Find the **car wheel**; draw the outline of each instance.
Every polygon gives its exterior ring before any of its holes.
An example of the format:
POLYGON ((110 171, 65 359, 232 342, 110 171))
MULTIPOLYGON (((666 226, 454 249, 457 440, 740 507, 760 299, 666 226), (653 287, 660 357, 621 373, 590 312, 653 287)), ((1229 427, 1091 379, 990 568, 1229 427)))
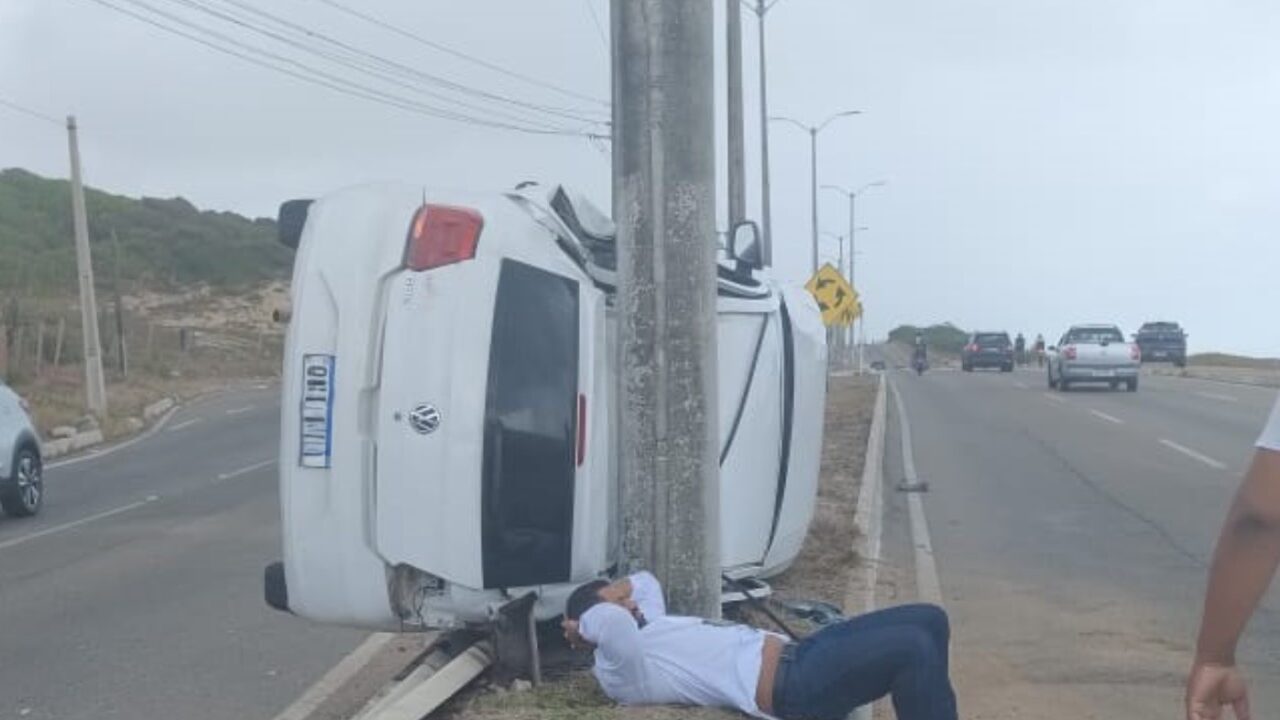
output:
POLYGON ((1047 377, 1048 387, 1051 389, 1057 389, 1057 381, 1055 381, 1051 367, 1047 373, 1047 377))
POLYGON ((966 364, 962 364, 962 371, 965 372, 971 372, 974 370, 973 369, 972 365, 966 364))
POLYGON ((1120 384, 1119 381, 1111 381, 1109 384, 1111 390, 1114 391, 1118 389, 1120 384))
POLYGON ((1058 390, 1064 393, 1069 392, 1070 388, 1070 384, 1068 380, 1064 377, 1060 377, 1058 380, 1058 390))
POLYGON ((1127 381, 1127 390, 1130 392, 1136 392, 1138 388, 1138 378, 1132 378, 1127 381))
POLYGON ((1015 367, 1011 364, 1007 364, 1002 367, 1002 371, 1005 372, 1013 372, 1014 368, 1015 367))
POLYGON ((41 508, 43 501, 43 480, 41 459, 35 449, 25 445, 17 451, 14 458, 12 477, 4 486, 0 487, 0 504, 7 515, 14 517, 24 517, 35 515, 41 508))

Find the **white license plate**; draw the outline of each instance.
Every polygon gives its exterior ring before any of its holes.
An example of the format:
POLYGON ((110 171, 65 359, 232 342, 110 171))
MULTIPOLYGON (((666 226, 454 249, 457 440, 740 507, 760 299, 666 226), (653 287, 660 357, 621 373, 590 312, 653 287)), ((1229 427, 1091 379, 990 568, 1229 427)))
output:
POLYGON ((306 468, 329 468, 331 459, 331 438, 334 371, 334 355, 312 354, 303 356, 302 377, 303 384, 300 411, 300 466, 306 468))
POLYGON ((1112 370, 1096 370, 1091 374, 1095 377, 1114 377, 1116 371, 1112 370))

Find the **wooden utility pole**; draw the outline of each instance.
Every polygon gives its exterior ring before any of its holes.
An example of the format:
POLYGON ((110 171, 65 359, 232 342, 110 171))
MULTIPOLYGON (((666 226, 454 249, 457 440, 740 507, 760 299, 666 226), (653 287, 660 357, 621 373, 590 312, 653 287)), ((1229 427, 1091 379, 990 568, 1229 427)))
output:
POLYGON ((92 263, 84 195, 81 174, 75 116, 68 116, 67 121, 71 167, 71 184, 76 253, 83 328, 82 332, 85 376, 86 380, 86 403, 88 411, 103 419, 107 412, 107 401, 102 361, 92 263))
POLYGON ((673 612, 717 617, 720 609, 719 490, 717 411, 713 69, 713 0, 613 0, 615 218, 618 225, 618 267, 619 467, 623 570, 651 568, 664 583, 673 612))

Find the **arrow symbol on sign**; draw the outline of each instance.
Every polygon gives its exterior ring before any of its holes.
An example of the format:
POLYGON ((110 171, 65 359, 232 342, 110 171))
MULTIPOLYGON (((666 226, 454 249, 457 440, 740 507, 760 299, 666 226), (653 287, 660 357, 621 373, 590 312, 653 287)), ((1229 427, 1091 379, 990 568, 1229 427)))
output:
POLYGON ((832 284, 834 281, 828 278, 819 278, 815 284, 815 289, 822 289, 832 284))

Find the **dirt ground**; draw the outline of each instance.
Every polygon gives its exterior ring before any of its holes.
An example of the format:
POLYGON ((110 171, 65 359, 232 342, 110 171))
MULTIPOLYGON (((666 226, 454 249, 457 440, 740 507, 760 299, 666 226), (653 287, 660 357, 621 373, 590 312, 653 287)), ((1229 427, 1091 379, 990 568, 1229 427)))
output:
MULTIPOLYGON (((814 519, 799 558, 787 572, 769 581, 778 600, 818 600, 841 606, 857 559, 852 549, 857 532, 853 522, 865 449, 875 402, 877 382, 874 376, 832 376, 829 385, 819 497, 814 519)), ((619 707, 602 694, 586 666, 587 658, 581 658, 574 664, 548 662, 546 682, 534 689, 519 691, 484 683, 456 697, 440 714, 453 720, 614 720, 719 719, 740 717, 737 713, 703 708, 669 707, 619 707)), ((753 611, 741 612, 741 620, 769 629, 776 629, 768 619, 753 611)), ((812 630, 804 621, 791 618, 775 602, 772 609, 802 634, 812 630)))

